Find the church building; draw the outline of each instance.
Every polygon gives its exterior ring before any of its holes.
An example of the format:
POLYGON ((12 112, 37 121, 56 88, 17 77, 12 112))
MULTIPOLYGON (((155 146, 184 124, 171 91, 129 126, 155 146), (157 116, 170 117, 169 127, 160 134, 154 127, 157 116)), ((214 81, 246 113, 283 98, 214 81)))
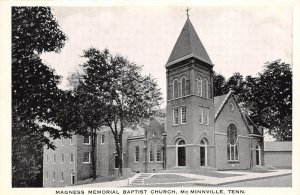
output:
POLYGON ((225 95, 214 97, 213 92, 213 64, 188 17, 168 60, 166 65, 167 89, 166 125, 167 141, 166 151, 167 157, 167 169, 177 168, 181 167, 195 169, 202 167, 213 167, 219 169, 248 169, 256 165, 263 165, 263 135, 262 130, 255 126, 249 117, 241 111, 234 98, 232 91, 225 95))
MULTIPOLYGON (((169 57, 165 66, 167 82, 167 104, 165 112, 151 118, 147 124, 138 126, 135 130, 127 128, 123 136, 123 162, 124 172, 154 172, 167 169, 198 169, 205 168, 221 170, 232 169, 250 169, 257 165, 264 165, 264 144, 262 128, 256 126, 246 114, 242 112, 235 100, 233 91, 221 96, 213 96, 213 64, 188 17, 169 57)), ((75 135, 70 140, 53 140, 57 147, 55 151, 44 147, 44 187, 73 185, 92 176, 91 151, 90 137, 75 135)), ((97 176, 104 177, 118 174, 118 167, 114 139, 108 127, 101 127, 98 132, 96 144, 96 162, 97 176)))

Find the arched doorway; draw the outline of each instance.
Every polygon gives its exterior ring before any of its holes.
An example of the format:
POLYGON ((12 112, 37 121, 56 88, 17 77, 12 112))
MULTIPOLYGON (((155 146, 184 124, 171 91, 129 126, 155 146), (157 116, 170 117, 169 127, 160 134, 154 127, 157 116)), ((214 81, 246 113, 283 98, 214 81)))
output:
POLYGON ((207 166, 207 160, 208 162, 207 157, 207 145, 208 145, 206 140, 204 139, 203 138, 200 142, 200 166, 207 166))
POLYGON ((261 165, 261 150, 260 146, 256 145, 256 165, 261 165))
POLYGON ((181 139, 177 141, 176 147, 177 149, 176 148, 177 154, 177 166, 186 166, 186 152, 185 141, 181 139))

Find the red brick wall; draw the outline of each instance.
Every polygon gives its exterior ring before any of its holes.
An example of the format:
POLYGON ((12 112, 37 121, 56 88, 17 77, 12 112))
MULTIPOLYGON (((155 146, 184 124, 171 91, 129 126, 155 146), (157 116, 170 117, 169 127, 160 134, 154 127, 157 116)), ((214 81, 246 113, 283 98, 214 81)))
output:
POLYGON ((70 145, 70 140, 68 139, 63 139, 63 147, 61 144, 61 139, 52 140, 57 148, 55 149, 57 150, 47 149, 46 145, 44 148, 43 161, 44 187, 49 187, 66 186, 71 184, 71 172, 76 170, 75 167, 75 161, 74 163, 70 163, 70 153, 74 153, 74 161, 75 159, 75 148, 76 136, 73 136, 73 145, 70 145), (56 161, 57 162, 53 163, 53 157, 54 153, 56 156, 56 161), (61 154, 64 154, 64 161, 62 164, 61 159, 61 154), (56 179, 54 181, 53 178, 53 172, 55 172, 56 179), (61 173, 63 173, 63 180, 61 180, 61 173), (47 156, 49 156, 49 162, 47 162, 47 156), (48 171, 48 179, 46 179, 46 175, 48 171))

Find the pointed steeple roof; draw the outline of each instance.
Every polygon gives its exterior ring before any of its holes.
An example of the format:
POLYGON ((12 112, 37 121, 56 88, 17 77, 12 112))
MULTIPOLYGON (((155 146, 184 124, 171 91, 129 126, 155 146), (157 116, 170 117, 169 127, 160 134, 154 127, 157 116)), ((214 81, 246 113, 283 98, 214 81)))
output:
POLYGON ((170 56, 167 62, 166 67, 167 67, 179 61, 186 59, 190 57, 194 57, 208 64, 212 65, 212 63, 205 49, 196 32, 189 18, 189 16, 179 36, 170 56))

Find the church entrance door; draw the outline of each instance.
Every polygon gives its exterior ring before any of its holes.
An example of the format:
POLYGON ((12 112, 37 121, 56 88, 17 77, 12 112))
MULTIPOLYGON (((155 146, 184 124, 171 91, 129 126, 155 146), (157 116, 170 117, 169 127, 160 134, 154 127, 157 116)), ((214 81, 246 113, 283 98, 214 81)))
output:
POLYGON ((205 166, 206 162, 206 157, 205 152, 206 154, 205 150, 205 147, 204 146, 200 146, 200 166, 205 166))
POLYGON ((200 166, 207 166, 207 141, 203 140, 201 140, 200 143, 200 166))
POLYGON ((256 146, 256 165, 261 165, 261 157, 260 159, 261 153, 260 155, 261 151, 259 146, 256 146))
POLYGON ((186 166, 186 151, 185 144, 184 140, 179 140, 177 144, 177 165, 180 166, 186 166))

